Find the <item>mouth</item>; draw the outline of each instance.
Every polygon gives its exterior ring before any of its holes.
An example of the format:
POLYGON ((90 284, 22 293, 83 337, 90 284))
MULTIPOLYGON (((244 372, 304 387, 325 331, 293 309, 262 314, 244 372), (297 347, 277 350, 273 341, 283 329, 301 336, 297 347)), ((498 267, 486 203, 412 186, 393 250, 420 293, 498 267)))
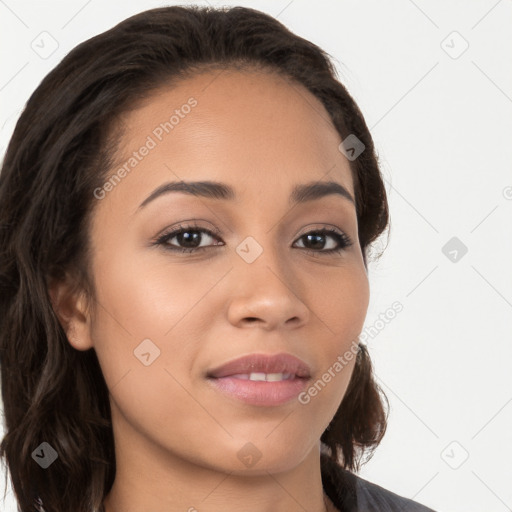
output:
POLYGON ((281 353, 276 355, 254 354, 234 360, 207 372, 207 379, 214 389, 230 399, 252 405, 267 407, 279 406, 289 402, 295 398, 306 386, 311 377, 310 367, 305 362, 290 354, 281 353))

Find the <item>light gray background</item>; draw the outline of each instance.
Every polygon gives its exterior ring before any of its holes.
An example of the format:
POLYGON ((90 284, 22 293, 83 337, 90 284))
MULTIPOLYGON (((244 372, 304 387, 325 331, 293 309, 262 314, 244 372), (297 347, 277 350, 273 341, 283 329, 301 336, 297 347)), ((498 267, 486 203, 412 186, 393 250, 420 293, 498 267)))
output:
MULTIPOLYGON (((512 228, 512 0, 470 1, 381 0, 308 2, 301 0, 218 2, 211 0, 210 5, 245 5, 268 12, 298 34, 318 44, 336 59, 340 77, 361 107, 376 143, 387 185, 392 220, 389 243, 382 259, 370 266, 371 302, 365 326, 372 331, 368 344, 379 381, 392 402, 388 432, 373 458, 363 468, 359 475, 395 492, 414 499, 442 512, 502 512, 512 509, 512 376, 512 228), (398 299, 404 310, 383 327, 377 320, 398 299), (457 237, 456 245, 442 249, 452 237, 457 237), (469 251, 462 255, 461 242, 469 251)), ((2 156, 21 108, 43 77, 78 43, 109 28, 129 15, 170 2, 77 0, 61 2, 0 0, 1 73, 0 82, 0 152, 2 156)), ((16 509, 9 493, 2 510, 10 512, 16 509)))

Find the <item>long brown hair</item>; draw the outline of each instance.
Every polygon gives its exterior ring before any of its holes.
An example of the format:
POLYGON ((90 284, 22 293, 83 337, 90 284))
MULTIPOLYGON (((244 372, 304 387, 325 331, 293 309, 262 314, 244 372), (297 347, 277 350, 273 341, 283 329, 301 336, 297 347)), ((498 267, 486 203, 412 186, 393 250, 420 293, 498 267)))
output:
MULTIPOLYGON (((172 84, 196 71, 254 67, 275 72, 302 85, 322 102, 342 140, 354 134, 366 147, 350 164, 354 182, 359 239, 366 267, 369 248, 389 223, 386 193, 371 136, 359 108, 340 81, 328 55, 316 45, 297 36, 269 15, 249 8, 211 8, 174 6, 149 10, 129 18, 113 28, 76 46, 45 78, 30 97, 11 137, 0 173, 0 346, 1 380, 6 432, 0 446, 0 456, 6 460, 21 511, 35 511, 35 498, 40 497, 47 512, 89 512, 99 507, 113 484, 116 469, 108 390, 94 350, 78 351, 71 346, 51 304, 48 289, 50 280, 75 275, 77 288, 94 297, 90 267, 88 233, 95 202, 93 193, 107 178, 121 135, 115 120, 160 87, 172 84), (46 470, 35 463, 34 452, 47 441, 58 455, 58 462, 46 470)), ((332 457, 348 470, 357 471, 363 455, 372 452, 384 436, 387 420, 384 394, 373 379, 372 367, 366 348, 361 344, 349 387, 332 422, 320 438, 332 457)))

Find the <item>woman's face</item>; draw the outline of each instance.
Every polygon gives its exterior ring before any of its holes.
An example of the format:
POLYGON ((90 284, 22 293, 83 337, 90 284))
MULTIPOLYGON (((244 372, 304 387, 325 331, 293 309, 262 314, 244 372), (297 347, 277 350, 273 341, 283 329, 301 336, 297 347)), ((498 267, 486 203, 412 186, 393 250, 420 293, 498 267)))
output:
POLYGON ((362 329, 369 301, 369 286, 358 239, 355 204, 340 192, 293 200, 294 187, 335 182, 355 197, 348 159, 338 149, 341 140, 322 104, 304 88, 273 75, 253 72, 225 71, 199 75, 150 98, 143 106, 126 115, 121 148, 110 174, 118 176, 95 193, 95 209, 91 230, 93 280, 97 289, 93 316, 78 326, 74 346, 79 349, 95 348, 110 393, 114 434, 123 460, 144 467, 147 461, 184 461, 224 471, 279 471, 296 466, 315 448, 345 394, 355 361, 344 358, 362 329), (212 371, 241 356, 289 354, 309 365, 309 378, 299 378, 293 366, 254 368, 251 379, 268 378, 276 382, 253 382, 236 369, 223 378, 209 377, 212 371), (170 190, 153 196, 163 185, 184 181, 222 182, 234 195, 194 194, 170 190), (326 228, 335 231, 311 237, 306 235, 326 228), (346 248, 336 233, 352 240, 346 248), (181 234, 164 237, 181 227, 181 234))

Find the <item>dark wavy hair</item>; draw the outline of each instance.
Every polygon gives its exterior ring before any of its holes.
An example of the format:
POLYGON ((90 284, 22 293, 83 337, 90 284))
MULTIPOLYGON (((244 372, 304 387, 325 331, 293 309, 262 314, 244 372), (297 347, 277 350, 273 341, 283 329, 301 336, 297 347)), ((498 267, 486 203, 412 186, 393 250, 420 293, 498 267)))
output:
MULTIPOLYGON (((21 512, 37 510, 35 502, 38 496, 47 512, 89 512, 99 507, 113 484, 116 467, 108 390, 94 349, 79 351, 72 347, 50 301, 49 283, 71 276, 76 287, 94 299, 90 261, 89 227, 95 204, 93 191, 107 180, 122 134, 119 118, 160 88, 170 86, 199 72, 250 68, 278 74, 308 89, 325 107, 342 140, 352 133, 366 146, 362 154, 350 163, 354 184, 359 239, 366 268, 370 246, 389 225, 387 197, 372 138, 358 106, 340 81, 328 54, 314 44, 294 34, 274 18, 257 10, 239 7, 217 9, 194 6, 174 6, 149 10, 128 18, 111 29, 78 45, 45 77, 29 99, 15 127, 0 171, 0 345, 1 381, 6 433, 0 445, 0 456, 6 460, 21 512), (35 462, 35 450, 46 440, 57 452, 59 460, 46 471, 35 462)), ((365 346, 361 343, 349 386, 335 416, 320 438, 330 457, 346 469, 358 472, 363 454, 371 454, 385 434, 389 401, 374 379, 371 361, 365 346)))

